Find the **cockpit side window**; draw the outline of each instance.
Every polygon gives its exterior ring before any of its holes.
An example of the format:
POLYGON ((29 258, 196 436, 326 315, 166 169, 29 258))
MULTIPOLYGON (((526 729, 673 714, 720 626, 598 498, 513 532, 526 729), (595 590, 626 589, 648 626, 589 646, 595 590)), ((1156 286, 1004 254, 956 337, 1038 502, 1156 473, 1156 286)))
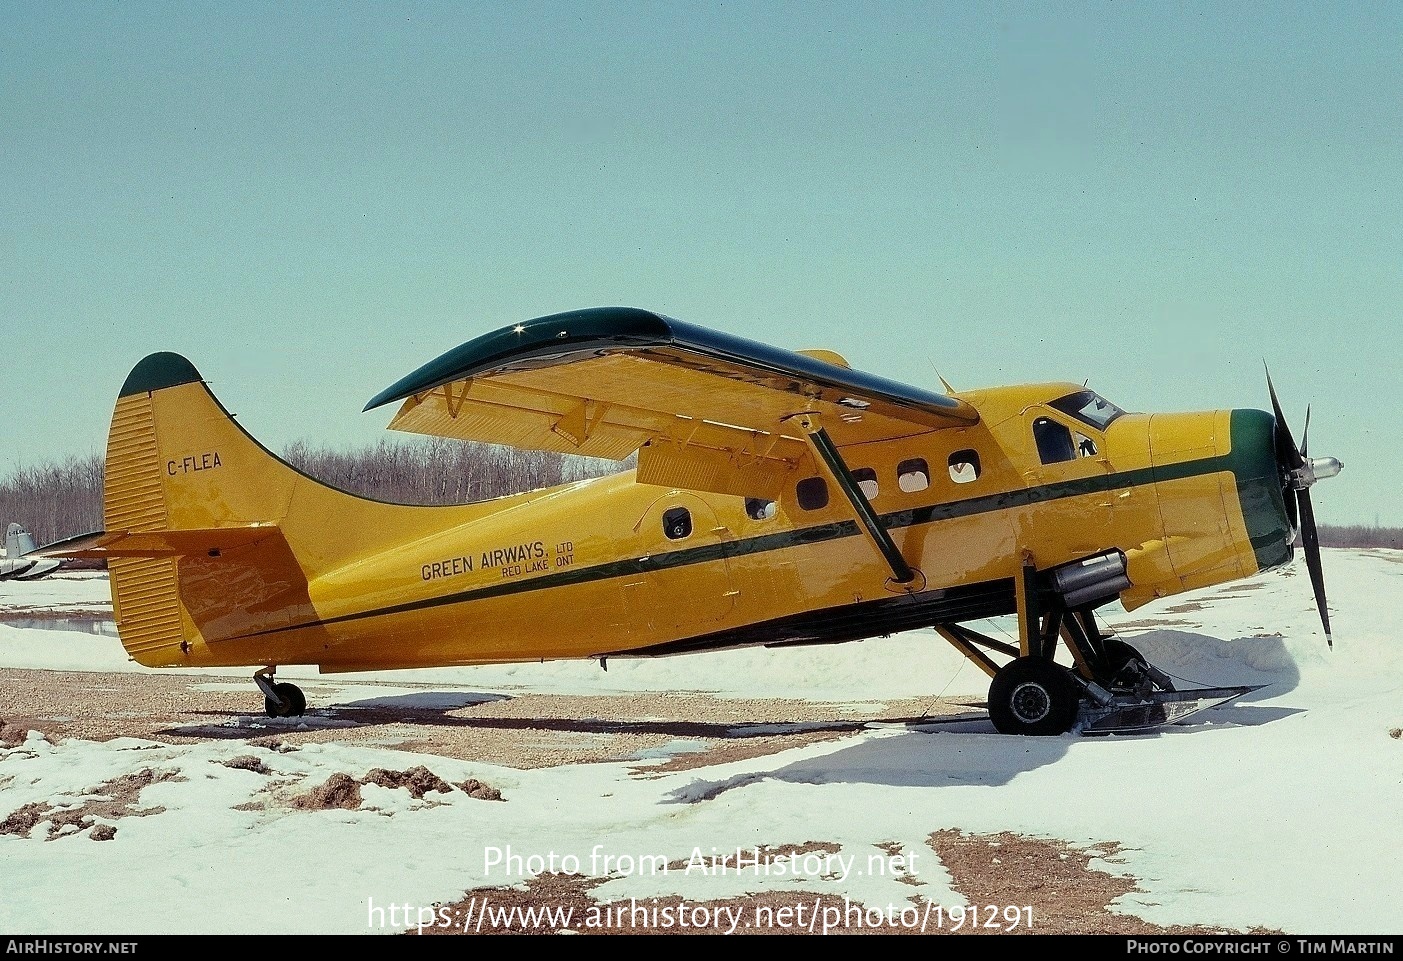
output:
POLYGON ((1114 420, 1126 412, 1089 389, 1071 393, 1050 403, 1052 408, 1069 415, 1097 430, 1103 430, 1114 420))
POLYGON ((1099 452, 1096 442, 1085 433, 1074 431, 1051 417, 1038 417, 1033 421, 1032 429, 1040 460, 1045 465, 1065 462, 1083 458, 1096 458, 1099 452))
POLYGON ((1041 462, 1045 464, 1059 463, 1076 459, 1077 451, 1072 439, 1072 432, 1062 424, 1048 417, 1037 417, 1032 426, 1034 437, 1041 462))

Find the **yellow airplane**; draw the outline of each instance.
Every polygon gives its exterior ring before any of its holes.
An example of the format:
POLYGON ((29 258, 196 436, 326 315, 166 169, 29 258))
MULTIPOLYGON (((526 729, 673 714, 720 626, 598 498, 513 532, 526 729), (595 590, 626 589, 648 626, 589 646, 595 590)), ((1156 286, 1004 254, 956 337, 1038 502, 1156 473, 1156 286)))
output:
POLYGON ((1309 486, 1343 467, 1297 448, 1271 389, 1273 409, 1131 414, 1074 382, 937 393, 856 371, 832 351, 791 352, 630 307, 562 312, 490 332, 440 356, 374 397, 365 410, 400 401, 390 429, 621 461, 637 454, 637 470, 461 506, 403 506, 353 496, 300 473, 257 443, 216 400, 190 362, 170 352, 146 356, 126 378, 115 408, 106 452, 105 531, 52 545, 39 554, 108 558, 117 627, 128 654, 145 667, 252 666, 269 716, 302 715, 304 693, 274 676, 277 666, 316 664, 323 673, 580 658, 664 655, 754 645, 832 644, 931 626, 991 678, 987 708, 999 732, 1032 735, 1148 729, 1239 696, 1252 688, 1179 690, 1132 647, 1100 630, 1094 611, 1118 598, 1127 608, 1286 565, 1299 528, 1327 638, 1329 627, 1309 486), (969 622, 1016 613, 1017 645, 979 634, 969 622))

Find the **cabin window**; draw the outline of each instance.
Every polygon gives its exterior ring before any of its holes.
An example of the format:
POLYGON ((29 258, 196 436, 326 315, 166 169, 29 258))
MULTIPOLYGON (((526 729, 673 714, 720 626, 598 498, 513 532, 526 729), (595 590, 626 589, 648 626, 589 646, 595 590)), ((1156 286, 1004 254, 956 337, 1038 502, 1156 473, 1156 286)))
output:
POLYGON ((977 479, 981 472, 980 460, 977 452, 972 449, 966 449, 952 453, 948 460, 949 473, 952 480, 957 484, 968 483, 977 479))
POLYGON ((745 512, 750 519, 758 521, 768 520, 774 517, 776 512, 776 505, 774 501, 756 498, 745 498, 745 512))
POLYGON ((690 513, 686 508, 679 507, 667 510, 663 514, 663 527, 665 535, 670 539, 684 539, 692 533, 692 521, 690 513))
POLYGON ((800 481, 796 486, 796 492, 798 503, 801 509, 808 511, 818 510, 828 505, 829 498, 827 485, 824 479, 820 477, 812 477, 800 481))
POLYGON ((899 488, 904 492, 911 493, 922 491, 929 487, 929 471, 926 460, 920 458, 912 458, 899 463, 897 470, 899 488))
POLYGON ((1059 463, 1076 459, 1077 453, 1070 430, 1059 422, 1046 417, 1040 417, 1033 421, 1033 432, 1040 459, 1043 464, 1059 463))
POLYGON ((879 494, 879 488, 876 471, 870 468, 858 468, 851 473, 867 500, 871 501, 879 494))

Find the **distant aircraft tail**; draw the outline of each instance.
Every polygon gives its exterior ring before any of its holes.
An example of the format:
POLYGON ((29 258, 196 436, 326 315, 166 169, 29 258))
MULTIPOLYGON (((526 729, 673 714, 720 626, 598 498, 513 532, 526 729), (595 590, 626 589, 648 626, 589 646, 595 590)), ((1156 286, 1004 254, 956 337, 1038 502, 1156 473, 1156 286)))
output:
POLYGON ((5 541, 6 558, 15 559, 31 553, 37 548, 32 534, 19 523, 11 523, 7 529, 5 541))
POLYGON ((6 554, 0 562, 0 579, 31 580, 43 577, 57 569, 61 561, 31 556, 36 549, 35 541, 32 534, 20 523, 12 523, 7 526, 4 545, 6 554))

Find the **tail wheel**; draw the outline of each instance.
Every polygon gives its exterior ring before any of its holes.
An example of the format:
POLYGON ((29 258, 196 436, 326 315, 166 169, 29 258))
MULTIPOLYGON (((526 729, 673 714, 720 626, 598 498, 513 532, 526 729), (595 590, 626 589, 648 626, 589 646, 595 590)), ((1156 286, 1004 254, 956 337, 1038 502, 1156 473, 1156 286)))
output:
POLYGON ((305 696, 298 686, 284 682, 273 685, 273 691, 277 698, 265 697, 265 709, 268 717, 296 717, 305 714, 306 706, 305 696))
POLYGON ((1063 667, 1043 658, 1021 657, 1007 664, 994 676, 989 689, 988 706, 991 719, 1000 733, 1033 736, 1054 736, 1068 732, 1076 721, 1080 698, 1080 692, 1063 667))

